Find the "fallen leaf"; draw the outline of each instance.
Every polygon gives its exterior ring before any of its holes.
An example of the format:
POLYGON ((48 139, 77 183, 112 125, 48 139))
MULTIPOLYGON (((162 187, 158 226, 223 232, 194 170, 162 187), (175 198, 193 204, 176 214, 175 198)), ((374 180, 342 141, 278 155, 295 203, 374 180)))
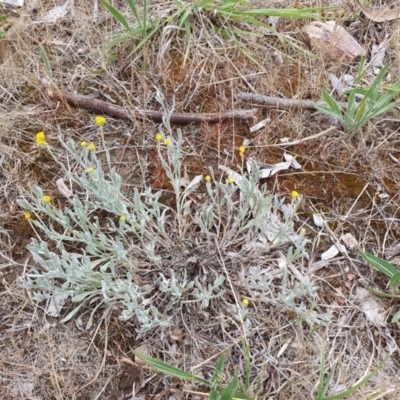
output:
POLYGON ((354 236, 350 233, 345 233, 347 234, 343 234, 340 239, 345 245, 347 247, 350 249, 353 249, 359 245, 358 242, 354 236))
POLYGON ((356 290, 356 296, 360 301, 362 310, 369 321, 378 326, 385 326, 385 316, 384 311, 381 304, 371 295, 369 291, 363 288, 359 287, 356 290))
POLYGON ((325 222, 321 216, 317 214, 313 214, 313 220, 314 224, 318 227, 323 227, 325 224, 325 222))
POLYGON ((382 9, 378 10, 372 9, 365 7, 361 4, 359 0, 357 0, 357 1, 365 16, 375 22, 383 22, 390 21, 395 19, 400 18, 400 7, 396 7, 391 9, 382 9))
POLYGON ((62 178, 61 178, 56 181, 56 185, 58 190, 61 195, 67 198, 70 198, 72 195, 73 197, 73 192, 66 186, 62 178))
POLYGON ((295 169, 300 169, 302 168, 300 164, 297 161, 295 157, 289 154, 285 153, 284 156, 286 162, 290 162, 292 167, 295 169))
MULTIPOLYGON (((46 312, 49 315, 55 317, 59 317, 63 307, 65 303, 70 295, 70 293, 65 293, 58 295, 51 298, 47 307, 46 312)), ((67 288, 69 285, 66 281, 62 286, 63 288, 67 288)))
POLYGON ((268 118, 261 121, 255 125, 251 127, 250 128, 250 133, 253 133, 262 128, 266 126, 269 121, 270 123, 270 118, 268 118))
POLYGON ((333 244, 330 248, 321 255, 321 260, 325 261, 334 258, 338 253, 339 255, 339 252, 338 248, 334 245, 333 244))

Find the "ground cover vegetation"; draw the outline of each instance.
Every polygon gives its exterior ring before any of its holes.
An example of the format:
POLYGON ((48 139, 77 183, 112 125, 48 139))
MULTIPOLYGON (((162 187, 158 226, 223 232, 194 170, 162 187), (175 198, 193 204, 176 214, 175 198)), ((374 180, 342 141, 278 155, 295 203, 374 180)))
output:
POLYGON ((399 21, 395 3, 317 2, 210 0, 188 2, 170 1, 101 0, 97 2, 25 2, 21 8, 0 6, 1 208, 1 268, 0 393, 2 398, 53 399, 203 399, 393 399, 399 389, 399 334, 398 203, 400 163, 399 158, 399 21), (333 21, 345 27, 366 51, 351 62, 329 57, 326 49, 306 46, 303 40, 304 26, 312 21, 333 21), (293 101, 271 107, 242 101, 242 92, 293 101), (173 120, 196 122, 174 125, 173 120))

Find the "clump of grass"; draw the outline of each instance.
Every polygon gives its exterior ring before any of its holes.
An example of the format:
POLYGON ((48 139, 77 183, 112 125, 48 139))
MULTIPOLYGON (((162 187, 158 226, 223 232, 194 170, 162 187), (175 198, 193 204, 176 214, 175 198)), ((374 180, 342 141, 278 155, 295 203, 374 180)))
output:
POLYGON ((133 25, 129 23, 128 17, 104 0, 100 1, 124 28, 116 32, 114 36, 107 45, 108 50, 122 43, 130 44, 133 39, 136 43, 130 52, 129 56, 135 53, 149 41, 154 35, 168 31, 184 31, 187 41, 183 63, 185 64, 189 56, 194 21, 199 18, 203 20, 203 25, 209 27, 211 33, 229 41, 247 57, 258 64, 257 60, 252 57, 251 52, 241 37, 250 35, 263 36, 254 32, 254 28, 259 28, 263 29, 267 32, 277 36, 283 42, 287 42, 300 50, 305 51, 294 40, 278 32, 264 21, 264 17, 272 17, 306 19, 321 19, 321 15, 316 12, 328 9, 324 7, 311 7, 299 9, 294 8, 290 9, 256 9, 250 3, 239 0, 222 1, 216 0, 204 0, 188 2, 174 1, 171 5, 168 16, 152 17, 148 16, 148 5, 146 0, 142 2, 142 13, 140 17, 136 0, 127 0, 129 6, 136 21, 133 25), (248 26, 254 27, 250 30, 248 26))
MULTIPOLYGON (((369 120, 386 112, 394 110, 400 100, 393 101, 400 90, 400 79, 391 85, 386 85, 384 93, 379 93, 382 87, 381 83, 389 67, 385 65, 381 70, 372 83, 367 89, 359 88, 349 89, 344 92, 348 95, 346 111, 342 111, 337 101, 324 89, 322 91, 322 96, 328 106, 315 105, 315 108, 327 115, 331 116, 337 120, 346 132, 353 134, 358 133, 361 129, 369 120), (357 102, 357 96, 361 98, 361 102, 357 102)), ((358 74, 355 81, 358 85, 366 72, 364 66, 364 59, 362 59, 360 65, 358 74)))

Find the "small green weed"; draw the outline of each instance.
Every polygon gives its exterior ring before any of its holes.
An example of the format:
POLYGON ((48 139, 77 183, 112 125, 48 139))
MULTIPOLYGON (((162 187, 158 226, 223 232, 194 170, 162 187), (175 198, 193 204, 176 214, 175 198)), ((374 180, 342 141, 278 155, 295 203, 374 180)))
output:
MULTIPOLYGON (((400 283, 400 271, 390 263, 383 259, 368 253, 364 252, 360 249, 358 249, 359 254, 370 264, 376 269, 390 279, 390 286, 398 292, 399 287, 400 283)), ((370 288, 369 287, 369 291, 374 294, 383 297, 396 299, 400 299, 400 295, 390 294, 386 293, 370 288)), ((394 323, 400 320, 400 310, 395 313, 395 314, 392 318, 392 322, 394 323)))
MULTIPOLYGON (((354 135, 359 132, 366 122, 379 115, 388 111, 392 111, 400 100, 392 101, 400 90, 400 80, 396 81, 393 85, 382 86, 381 83, 389 67, 385 66, 376 77, 368 89, 356 88, 345 91, 348 95, 346 111, 342 111, 337 101, 324 89, 322 91, 322 96, 327 106, 315 105, 316 109, 332 117, 336 118, 345 131, 354 135), (362 99, 358 104, 355 100, 358 95, 362 99), (382 87, 386 89, 383 94, 379 94, 382 87)), ((359 72, 355 80, 358 85, 367 70, 364 67, 365 60, 363 58, 360 64, 359 72)))

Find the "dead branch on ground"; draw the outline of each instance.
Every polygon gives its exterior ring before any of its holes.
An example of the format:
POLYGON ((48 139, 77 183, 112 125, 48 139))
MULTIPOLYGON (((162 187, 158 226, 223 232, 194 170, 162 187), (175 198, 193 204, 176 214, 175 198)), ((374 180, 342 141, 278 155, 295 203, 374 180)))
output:
MULTIPOLYGON (((106 114, 118 118, 129 120, 136 118, 147 118, 155 122, 162 122, 163 112, 150 110, 131 110, 121 106, 115 105, 91 96, 80 95, 48 88, 47 93, 51 100, 65 101, 71 105, 106 114)), ((173 112, 170 119, 170 123, 185 124, 202 122, 215 123, 229 119, 240 119, 245 120, 254 118, 257 109, 250 109, 248 110, 234 110, 217 113, 177 113, 173 112)))

